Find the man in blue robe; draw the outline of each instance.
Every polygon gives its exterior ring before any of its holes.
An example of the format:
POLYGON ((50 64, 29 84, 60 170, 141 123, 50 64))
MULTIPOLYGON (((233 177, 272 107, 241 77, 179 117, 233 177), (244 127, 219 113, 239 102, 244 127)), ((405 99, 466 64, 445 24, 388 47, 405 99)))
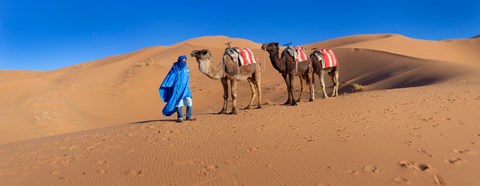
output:
POLYGON ((186 106, 186 120, 193 121, 192 114, 192 97, 189 85, 190 76, 188 67, 186 63, 187 57, 184 55, 178 57, 178 60, 172 66, 170 70, 159 88, 159 93, 162 100, 167 103, 162 111, 163 115, 170 116, 176 112, 178 116, 177 122, 183 122, 182 106, 186 106))

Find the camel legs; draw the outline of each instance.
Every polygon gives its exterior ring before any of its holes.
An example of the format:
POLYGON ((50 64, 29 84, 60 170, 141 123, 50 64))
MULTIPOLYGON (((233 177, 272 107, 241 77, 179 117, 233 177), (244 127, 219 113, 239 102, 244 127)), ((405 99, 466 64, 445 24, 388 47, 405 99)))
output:
POLYGON ((312 75, 312 85, 314 89, 315 87, 315 74, 317 73, 313 72, 312 75))
MULTIPOLYGON (((260 68, 257 68, 256 72, 253 74, 252 79, 252 83, 254 84, 256 91, 256 93, 258 97, 258 104, 256 108, 256 109, 260 109, 261 107, 262 94, 261 87, 261 77, 260 68)), ((253 97, 252 100, 253 102, 253 97)), ((252 104, 251 102, 250 104, 252 104)))
POLYGON ((333 71, 329 73, 330 78, 331 76, 332 81, 334 84, 334 86, 333 91, 331 96, 334 97, 334 96, 338 96, 339 82, 339 72, 337 68, 336 68, 332 70, 333 71))
POLYGON ((231 85, 231 89, 232 105, 232 112, 229 114, 237 114, 236 104, 237 90, 237 81, 233 79, 231 80, 230 81, 231 85))
POLYGON ((295 75, 294 74, 290 74, 288 75, 289 85, 288 90, 290 97, 289 99, 291 100, 290 106, 296 106, 297 104, 297 103, 293 96, 294 83, 294 79, 295 75))
POLYGON ((218 114, 225 114, 227 109, 228 97, 229 97, 228 94, 228 80, 226 78, 222 78, 221 81, 224 91, 223 99, 224 97, 224 103, 222 109, 218 114))
POLYGON ((290 90, 290 83, 288 74, 284 73, 282 73, 282 76, 286 84, 287 88, 288 96, 287 101, 283 104, 286 105, 290 105, 292 101, 292 99, 290 98, 292 98, 290 90))
POLYGON ((300 84, 301 86, 299 98, 298 97, 297 102, 300 102, 301 100, 302 95, 304 90, 304 85, 302 75, 299 76, 300 80, 300 84))
POLYGON ((255 84, 254 82, 258 96, 258 104, 257 109, 260 109, 262 107, 261 104, 262 97, 261 82, 261 78, 259 74, 261 73, 257 73, 257 75, 255 77, 255 84))
POLYGON ((255 89, 255 84, 253 83, 254 79, 253 81, 252 77, 248 77, 250 78, 247 78, 247 80, 250 86, 251 90, 251 99, 248 105, 245 109, 251 109, 251 106, 255 97, 257 94, 256 90, 255 89))
POLYGON ((306 76, 306 82, 309 87, 310 93, 310 97, 309 101, 312 102, 310 101, 314 101, 315 97, 314 92, 314 86, 312 81, 313 75, 313 73, 309 72, 311 73, 307 73, 306 76))
POLYGON ((323 92, 325 98, 328 98, 328 96, 325 89, 325 84, 324 75, 325 71, 324 70, 320 70, 320 74, 319 75, 320 79, 323 92))

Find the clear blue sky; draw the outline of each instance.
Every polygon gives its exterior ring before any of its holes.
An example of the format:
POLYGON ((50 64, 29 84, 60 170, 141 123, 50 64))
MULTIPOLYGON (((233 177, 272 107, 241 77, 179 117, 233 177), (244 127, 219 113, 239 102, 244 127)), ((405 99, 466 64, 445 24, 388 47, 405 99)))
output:
POLYGON ((419 39, 435 39, 467 38, 480 34, 480 0, 458 0, 454 1, 436 0, 388 0, 370 1, 320 0, 258 1, 241 0, 205 1, 199 0, 193 1, 171 0, 164 1, 122 0, 81 0, 77 1, 61 0, 0 0, 0 69, 49 70, 89 61, 113 55, 126 53, 150 46, 169 45, 200 36, 221 35, 244 38, 260 43, 275 41, 282 43, 289 42, 300 45, 350 35, 374 33, 396 33, 419 39))

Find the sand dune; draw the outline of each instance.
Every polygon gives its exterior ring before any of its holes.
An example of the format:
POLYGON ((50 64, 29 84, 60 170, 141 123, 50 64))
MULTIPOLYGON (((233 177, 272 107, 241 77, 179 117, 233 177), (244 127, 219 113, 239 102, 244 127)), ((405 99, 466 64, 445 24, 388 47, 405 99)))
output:
POLYGON ((358 48, 375 50, 388 52, 401 55, 422 59, 452 62, 474 65, 480 65, 480 62, 477 60, 480 56, 478 52, 480 49, 480 44, 474 42, 478 39, 471 39, 472 43, 468 42, 463 43, 459 42, 445 41, 414 40, 400 35, 393 35, 388 37, 345 45, 340 46, 346 48, 358 48))
MULTIPOLYGON (((103 184, 120 185, 363 185, 411 184, 416 185, 475 185, 480 183, 475 176, 480 165, 480 137, 478 124, 480 107, 480 76, 478 51, 480 47, 479 38, 436 41, 417 40, 394 34, 371 34, 346 37, 305 45, 308 48, 333 48, 340 61, 341 97, 302 102, 296 107, 280 106, 286 99, 286 89, 282 78, 273 68, 266 53, 260 49, 260 44, 243 39, 213 36, 192 39, 170 46, 151 47, 120 55, 46 72, 24 71, 0 71, 0 144, 0 182, 9 185, 54 184, 97 185, 103 184), (178 125, 171 118, 161 116, 162 103, 156 89, 178 55, 189 54, 191 50, 207 48, 212 51, 215 63, 219 63, 225 44, 230 41, 236 46, 251 48, 263 66, 262 83, 265 106, 259 110, 241 110, 238 115, 214 115, 221 107, 223 93, 220 82, 211 80, 199 72, 195 60, 190 57, 188 62, 191 69, 191 86, 194 98, 194 114, 199 120, 178 125), (360 84, 364 92, 352 93, 352 84, 360 84)), ((240 108, 246 106, 250 96, 250 91, 245 81, 238 86, 240 108)), ((322 97, 320 91, 316 91, 318 98, 322 97)), ((332 85, 327 78, 327 86, 332 85)))

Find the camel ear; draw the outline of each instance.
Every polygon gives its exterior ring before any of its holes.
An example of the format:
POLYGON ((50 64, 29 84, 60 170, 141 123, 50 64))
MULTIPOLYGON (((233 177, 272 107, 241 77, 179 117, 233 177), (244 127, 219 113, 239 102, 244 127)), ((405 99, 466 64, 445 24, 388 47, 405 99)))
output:
POLYGON ((278 47, 279 44, 280 43, 276 42, 271 43, 278 47))
POLYGON ((266 49, 266 44, 262 44, 261 49, 264 50, 266 49))
POLYGON ((194 57, 195 53, 199 52, 197 50, 193 50, 192 52, 191 50, 190 56, 193 57, 194 57))
POLYGON ((203 55, 205 55, 210 51, 207 49, 203 49, 202 52, 203 55))

